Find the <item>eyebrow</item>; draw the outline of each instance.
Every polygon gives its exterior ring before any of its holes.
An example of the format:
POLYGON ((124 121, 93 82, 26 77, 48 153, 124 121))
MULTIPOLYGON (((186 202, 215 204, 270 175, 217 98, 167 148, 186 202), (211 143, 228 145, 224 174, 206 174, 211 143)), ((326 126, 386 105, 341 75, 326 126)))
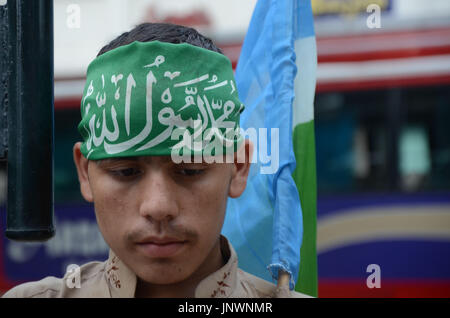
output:
POLYGON ((96 164, 99 166, 101 166, 112 163, 122 161, 138 161, 139 158, 137 157, 123 157, 119 158, 108 158, 104 159, 96 160, 96 164))
MULTIPOLYGON (((137 162, 143 159, 141 158, 143 157, 118 157, 114 158, 110 158, 100 159, 95 161, 98 167, 103 167, 106 165, 115 163, 120 162, 128 162, 126 161, 137 162)), ((182 165, 192 164, 205 166, 209 166, 212 164, 208 163, 206 163, 203 159, 202 162, 194 162, 194 158, 193 156, 189 159, 191 159, 191 161, 187 163, 185 161, 175 165, 184 166, 182 165)), ((167 163, 173 163, 173 161, 168 159, 167 163)), ((150 159, 144 159, 144 161, 148 161, 150 159)))

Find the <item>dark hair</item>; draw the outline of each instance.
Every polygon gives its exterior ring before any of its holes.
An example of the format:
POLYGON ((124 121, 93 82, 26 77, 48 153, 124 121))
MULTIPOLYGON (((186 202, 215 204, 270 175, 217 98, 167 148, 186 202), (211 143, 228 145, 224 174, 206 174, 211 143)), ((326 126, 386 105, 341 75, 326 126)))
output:
POLYGON ((143 23, 138 25, 133 29, 131 31, 123 33, 101 49, 97 55, 97 57, 111 50, 131 43, 135 41, 143 42, 158 41, 178 44, 179 43, 186 43, 223 54, 223 52, 208 38, 199 33, 198 31, 192 28, 168 23, 143 23))

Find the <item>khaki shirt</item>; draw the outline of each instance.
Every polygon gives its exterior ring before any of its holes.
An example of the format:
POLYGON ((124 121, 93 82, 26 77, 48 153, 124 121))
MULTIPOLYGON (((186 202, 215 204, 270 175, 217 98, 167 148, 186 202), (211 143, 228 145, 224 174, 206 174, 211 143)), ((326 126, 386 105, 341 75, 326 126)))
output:
MULTIPOLYGON (((90 297, 99 298, 134 298, 137 279, 135 274, 110 250, 108 261, 102 262, 90 262, 80 267, 81 273, 79 288, 71 280, 72 275, 68 273, 62 278, 48 277, 36 282, 25 283, 15 287, 2 296, 4 297, 33 298, 86 298, 90 297)), ((273 284, 248 273, 238 268, 238 261, 236 252, 226 238, 221 236, 221 246, 223 255, 228 256, 228 261, 222 268, 203 279, 196 288, 195 298, 248 298, 291 297, 300 298, 309 296, 284 288, 278 288, 273 284)))

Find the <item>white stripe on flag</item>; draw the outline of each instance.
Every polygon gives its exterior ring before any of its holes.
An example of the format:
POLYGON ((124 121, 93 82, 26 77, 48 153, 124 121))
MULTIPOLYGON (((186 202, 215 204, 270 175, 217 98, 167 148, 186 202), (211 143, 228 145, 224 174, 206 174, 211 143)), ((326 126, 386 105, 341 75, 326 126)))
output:
POLYGON ((316 40, 314 36, 310 37, 300 38, 295 41, 296 62, 297 68, 297 75, 295 79, 294 86, 295 97, 293 104, 293 129, 299 124, 308 122, 314 119, 314 106, 313 108, 316 80, 317 59, 316 56, 316 40))

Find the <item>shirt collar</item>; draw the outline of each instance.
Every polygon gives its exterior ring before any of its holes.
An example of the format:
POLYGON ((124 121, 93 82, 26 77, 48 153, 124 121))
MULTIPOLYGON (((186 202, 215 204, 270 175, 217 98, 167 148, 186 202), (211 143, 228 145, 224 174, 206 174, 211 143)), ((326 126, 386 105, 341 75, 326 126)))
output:
POLYGON ((225 265, 221 268, 208 276, 201 281, 197 287, 195 293, 195 298, 226 298, 230 296, 236 288, 237 282, 237 276, 238 262, 237 255, 232 246, 224 236, 220 236, 220 241, 221 249, 224 259, 228 259, 225 265))
MULTIPOLYGON (((231 296, 237 285, 237 278, 238 262, 237 255, 232 246, 224 236, 220 236, 220 241, 221 251, 224 259, 227 259, 226 264, 221 268, 208 276, 201 281, 197 287, 195 293, 195 298, 225 298, 231 296)), ((134 297, 137 280, 135 273, 124 264, 114 253, 110 248, 109 257, 106 264, 105 273, 109 288, 111 297, 116 298, 129 298, 134 297)))
POLYGON ((105 271, 106 279, 108 283, 110 294, 112 298, 133 298, 135 293, 137 278, 133 271, 126 266, 114 253, 110 248, 109 257, 107 261, 105 271))

